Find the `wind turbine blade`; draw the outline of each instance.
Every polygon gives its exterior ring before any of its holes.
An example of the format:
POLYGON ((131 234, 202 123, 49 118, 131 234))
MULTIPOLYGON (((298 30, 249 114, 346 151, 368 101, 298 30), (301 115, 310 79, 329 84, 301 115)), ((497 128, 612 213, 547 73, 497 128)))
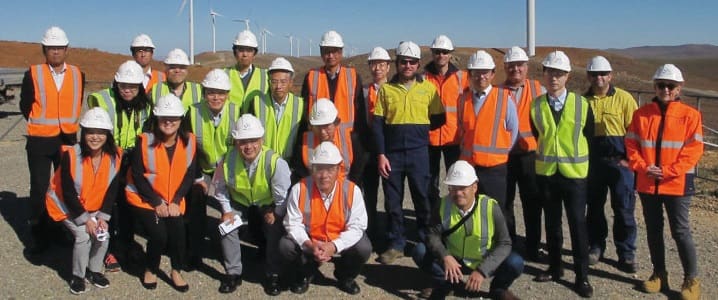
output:
POLYGON ((181 3, 181 4, 178 11, 177 16, 179 16, 183 11, 187 3, 187 0, 183 0, 181 3))

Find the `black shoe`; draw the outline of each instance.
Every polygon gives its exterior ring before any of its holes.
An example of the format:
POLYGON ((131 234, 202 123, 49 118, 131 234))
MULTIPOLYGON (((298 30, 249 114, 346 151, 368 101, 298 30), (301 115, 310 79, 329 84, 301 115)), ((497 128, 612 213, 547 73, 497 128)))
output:
POLYGON ((341 280, 343 281, 339 281, 337 287, 341 290, 351 295, 355 295, 360 293, 360 288, 356 282, 355 280, 341 280))
POLYGON ((547 257, 545 253, 541 251, 536 251, 534 252, 528 252, 526 255, 525 259, 531 262, 540 263, 544 263, 547 261, 547 257))
POLYGON ((443 284, 445 285, 441 285, 438 287, 434 287, 428 299, 433 300, 445 299, 451 292, 453 287, 449 284, 443 284))
POLYGON ((593 288, 590 283, 586 280, 581 280, 583 281, 577 281, 575 284, 575 290, 580 296, 584 298, 588 298, 592 297, 593 293, 593 288))
POLYGON ((142 285, 145 289, 152 290, 156 289, 157 287, 157 278, 155 278, 155 282, 152 282, 148 283, 144 281, 144 275, 141 276, 143 276, 140 280, 142 285))
POLYGON ((78 295, 86 292, 86 288, 85 279, 75 276, 73 276, 70 282, 70 292, 73 294, 78 295))
POLYGON ((601 249, 592 249, 589 251, 588 258, 588 264, 591 265, 595 265, 599 262, 602 257, 602 253, 601 249))
POLYGON ((290 290, 293 293, 297 294, 301 294, 305 293, 308 289, 310 281, 310 278, 309 278, 305 276, 302 276, 298 277, 297 281, 291 285, 290 290))
POLYGON ((178 291, 182 293, 188 292, 189 288, 189 285, 187 284, 181 285, 177 285, 171 280, 170 279, 171 286, 177 291, 178 291))
POLYGON ((225 277, 221 280, 221 284, 218 290, 221 293, 231 293, 235 291, 237 287, 241 285, 242 283, 242 279, 241 275, 225 275, 225 277))
POLYGON ((534 279, 534 281, 539 282, 558 281, 564 274, 564 272, 562 268, 556 271, 550 268, 549 269, 538 274, 534 279))
POLYGON ((282 292, 281 291, 279 283, 279 275, 275 274, 274 274, 267 276, 266 281, 264 287, 264 292, 268 295, 272 296, 276 296, 280 294, 282 292))
POLYGON ((622 271, 626 273, 633 274, 637 272, 638 264, 635 260, 631 259, 620 259, 618 262, 617 268, 622 271))
POLYGON ((90 283, 99 288, 105 288, 109 287, 110 283, 108 279, 101 273, 97 272, 93 272, 88 270, 86 272, 86 278, 90 283))

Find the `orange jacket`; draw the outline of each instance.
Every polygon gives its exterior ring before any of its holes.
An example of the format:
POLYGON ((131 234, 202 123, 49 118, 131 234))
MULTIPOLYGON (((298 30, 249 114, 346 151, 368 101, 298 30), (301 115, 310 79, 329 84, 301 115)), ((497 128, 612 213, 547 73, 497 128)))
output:
POLYGON ((431 82, 436 88, 438 92, 446 114, 446 123, 439 128, 429 131, 430 145, 434 146, 455 145, 459 144, 460 140, 459 128, 458 107, 459 98, 461 97, 464 90, 469 87, 469 75, 467 71, 458 70, 446 77, 434 74, 428 72, 424 73, 425 79, 431 82))
MULTIPOLYGON (((196 139, 194 135, 189 133, 189 143, 185 145, 180 138, 177 139, 176 148, 170 162, 165 148, 162 144, 152 146, 155 137, 150 133, 144 133, 139 136, 140 142, 138 147, 142 153, 142 159, 145 170, 144 176, 150 184, 155 192, 165 203, 169 204, 174 198, 176 193, 182 184, 184 178, 193 161, 196 149, 196 139)), ((151 205, 140 196, 135 185, 135 181, 131 171, 128 174, 127 185, 125 189, 127 200, 130 205, 141 208, 152 210, 155 208, 151 205)), ((181 213, 184 214, 186 201, 183 196, 179 203, 181 213)))
MULTIPOLYGON (((344 137, 349 135, 348 133, 343 135, 339 133, 339 129, 336 129, 332 143, 336 145, 342 155, 343 162, 340 166, 340 174, 341 178, 347 178, 354 158, 353 149, 351 139, 345 139, 344 137)), ((312 155, 313 149, 317 147, 320 143, 319 137, 315 136, 314 132, 310 130, 303 134, 302 147, 302 160, 307 170, 311 170, 311 166, 309 160, 312 155)))
POLYGON ((512 99, 516 105, 519 122, 519 132, 516 145, 523 152, 528 152, 535 151, 537 147, 537 142, 531 131, 531 121, 530 116, 531 104, 533 100, 543 93, 541 84, 536 80, 526 79, 521 87, 516 92, 507 86, 503 85, 502 88, 505 88, 510 94, 510 99, 512 99), (515 94, 519 94, 517 98, 515 94))
POLYGON ((373 83, 371 83, 363 88, 366 108, 365 110, 366 114, 367 124, 372 124, 373 116, 374 112, 374 108, 376 104, 378 96, 378 90, 373 83))
POLYGON ((642 106, 634 113, 633 118, 625 137, 626 151, 630 166, 636 173, 636 188, 638 192, 648 194, 682 196, 695 194, 695 189, 693 183, 695 168, 703 152, 703 135, 701 114, 695 109, 679 101, 670 101, 663 110, 655 98, 653 102, 642 106), (656 180, 647 176, 647 168, 653 165, 660 167, 663 175, 663 180, 656 180))
MULTIPOLYGON (((122 153, 120 148, 116 156, 112 157, 108 154, 103 154, 97 172, 94 172, 91 157, 82 158, 79 145, 72 146, 62 146, 62 152, 68 152, 70 161, 70 174, 74 181, 74 184, 80 203, 86 212, 92 212, 100 210, 104 201, 108 187, 119 171, 122 153)), ((63 221, 68 217, 69 211, 66 206, 62 188, 62 168, 56 169, 51 181, 49 190, 46 195, 46 205, 49 216, 55 221, 63 221)))
POLYGON ((146 86, 145 87, 145 93, 149 95, 151 91, 153 86, 158 83, 160 83, 166 81, 166 77, 165 73, 160 71, 156 70, 153 69, 151 72, 151 76, 146 86))
POLYGON ((356 186, 351 181, 344 179, 337 180, 332 202, 328 210, 325 208, 323 200, 318 189, 310 176, 300 180, 300 191, 298 207, 303 211, 303 222, 310 238, 314 241, 322 241, 326 242, 334 240, 338 238, 341 232, 345 231, 346 227, 348 213, 353 205, 353 192, 356 186))
POLYGON ((462 109, 461 114, 461 125, 464 130, 461 143, 461 154, 460 159, 465 160, 476 166, 491 167, 506 163, 508 160, 508 154, 513 143, 511 136, 511 131, 505 128, 506 113, 509 99, 507 90, 500 88, 492 88, 478 114, 475 115, 471 90, 467 89, 460 101, 462 109))
POLYGON ((76 133, 79 127, 78 123, 82 108, 83 86, 83 81, 82 74, 77 66, 66 64, 66 69, 62 85, 58 92, 55 84, 48 63, 31 66, 30 71, 33 80, 34 92, 34 101, 27 122, 27 131, 29 136, 48 137, 58 136, 61 132, 68 134, 76 133))
POLYGON ((357 88, 357 74, 355 68, 346 67, 342 66, 338 74, 336 90, 334 97, 330 96, 327 74, 324 68, 311 69, 307 75, 309 91, 307 99, 305 99, 308 108, 306 113, 311 114, 311 109, 318 98, 324 98, 331 99, 338 111, 338 116, 341 120, 341 124, 349 128, 353 127, 355 113, 354 100, 357 95, 354 94, 357 88))

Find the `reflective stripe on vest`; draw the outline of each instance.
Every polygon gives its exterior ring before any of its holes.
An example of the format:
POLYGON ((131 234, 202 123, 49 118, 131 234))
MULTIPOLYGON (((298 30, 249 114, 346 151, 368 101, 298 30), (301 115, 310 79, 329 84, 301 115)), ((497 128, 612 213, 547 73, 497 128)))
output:
MULTIPOLYGON (((464 155, 470 158, 473 152, 480 152, 496 154, 509 154, 510 148, 497 147, 497 143, 498 133, 500 126, 501 117, 506 109, 504 106, 504 88, 498 88, 498 94, 497 105, 496 110, 494 114, 493 125, 493 132, 489 133, 491 137, 491 141, 489 147, 483 146, 475 145, 472 140, 472 147, 473 148, 469 149, 462 147, 463 156, 464 155)), ((478 120, 474 120, 474 122, 478 122, 478 120)), ((486 103, 484 101, 484 106, 486 103)), ((479 124, 475 124, 475 126, 479 124)))
MULTIPOLYGON (((155 137, 151 132, 146 134, 147 139, 147 143, 150 147, 147 147, 147 156, 148 164, 146 172, 150 173, 147 177, 150 184, 154 186, 155 177, 158 173, 156 161, 156 153, 155 149, 152 145, 154 142, 155 137)), ((189 142, 186 146, 186 168, 190 168, 194 151, 193 147, 193 143, 189 142)), ((171 200, 170 198, 165 200, 171 200)))
POLYGON ((214 121, 210 110, 205 101, 193 104, 191 117, 192 121, 192 130, 196 137, 198 147, 204 155, 199 157, 200 167, 205 174, 211 174, 219 161, 226 153, 231 145, 230 136, 230 131, 236 121, 238 108, 235 103, 227 101, 222 108, 221 113, 220 121, 218 125, 214 127, 214 121), (205 134, 205 125, 210 132, 205 134))
POLYGON ((299 127, 298 125, 302 117, 299 110, 303 108, 301 98, 295 95, 290 93, 287 100, 291 103, 291 116, 285 118, 288 112, 285 110, 279 122, 276 121, 277 116, 274 110, 273 101, 271 97, 268 101, 263 95, 259 101, 255 101, 254 111, 260 115, 258 117, 264 126, 266 131, 264 141, 264 145, 274 150, 284 158, 288 158, 291 156, 292 148, 296 143, 299 127), (270 108, 273 118, 269 118, 270 108))
POLYGON ((80 71, 77 67, 70 65, 66 65, 67 69, 71 75, 71 80, 63 80, 63 86, 58 90, 54 83, 48 84, 47 81, 52 81, 52 77, 46 78, 45 71, 49 72, 49 66, 45 64, 32 66, 31 70, 34 70, 33 78, 37 84, 36 93, 34 101, 40 101, 40 112, 31 111, 28 120, 28 134, 32 136, 52 136, 60 133, 58 132, 73 133, 72 128, 76 130, 79 118, 81 99, 82 95, 80 94, 81 82, 81 75, 80 71), (60 103, 60 95, 67 82, 70 82, 72 89, 72 111, 70 116, 62 115, 65 111, 67 103, 60 103), (51 103, 57 106, 56 116, 48 116, 48 93, 47 89, 51 87, 57 94, 57 103, 51 103))
POLYGON ((265 148, 262 149, 259 163, 264 162, 263 166, 264 182, 261 187, 258 187, 256 180, 258 174, 261 166, 257 166, 254 176, 250 177, 246 168, 242 164, 238 170, 238 165, 237 161, 241 154, 233 147, 227 155, 224 172, 225 180, 228 184, 229 190, 233 200, 247 207, 254 205, 264 206, 269 205, 273 202, 272 194, 271 181, 275 171, 278 158, 273 150, 265 148), (246 196, 237 190, 238 185, 237 177, 241 176, 240 172, 246 173, 248 183, 250 188, 249 192, 252 194, 251 199, 246 199, 246 196), (253 193, 257 191, 257 187, 269 197, 257 199, 253 193))
MULTIPOLYGON (((356 89, 352 75, 353 70, 342 66, 337 75, 339 78, 343 73, 346 79, 346 84, 348 95, 347 103, 346 103, 348 110, 348 119, 341 118, 341 124, 350 128, 353 128, 354 118, 354 94, 356 89)), ((310 92, 310 99, 308 99, 308 106, 311 110, 312 105, 316 102, 319 88, 319 78, 320 72, 325 72, 325 78, 328 76, 322 67, 310 70, 313 74, 313 80, 310 92)), ((328 98, 336 105, 334 95, 329 95, 329 88, 328 77, 326 85, 327 89, 325 92, 328 98)), ((337 109, 341 109, 339 106, 337 109)))
MULTIPOLYGON (((305 190, 305 196, 303 208, 303 222, 305 226, 307 233, 311 232, 311 227, 310 229, 312 212, 311 213, 312 200, 312 196, 314 192, 315 188, 317 189, 317 193, 319 193, 318 188, 314 186, 312 177, 310 176, 302 180, 306 183, 302 186, 305 190)), ((351 207, 351 203, 349 203, 350 196, 349 192, 354 193, 353 190, 349 191, 350 187, 350 182, 347 180, 342 180, 341 192, 342 202, 342 208, 344 215, 345 219, 345 223, 349 220, 351 207)), ((322 206, 326 208, 322 202, 322 206)), ((320 201, 324 202, 323 201, 320 197, 320 201)), ((333 196, 336 197, 336 194, 333 196)), ((336 184, 335 187, 336 190, 336 184)))
MULTIPOLYGON (((185 81, 184 84, 185 87, 181 95, 177 97, 180 99, 186 111, 192 104, 200 103, 201 99, 201 92, 200 90, 201 86, 195 83, 185 81), (186 96, 187 89, 191 90, 191 98, 187 99, 186 96)), ((153 104, 156 104, 159 98, 164 95, 171 93, 173 93, 166 82, 159 82, 155 88, 153 88, 153 95, 154 95, 152 100, 153 104)))
MULTIPOLYGON (((480 193, 474 205, 478 205, 472 214, 461 227, 446 238, 447 248, 451 254, 462 259, 465 264, 472 269, 477 267, 483 260, 493 245, 494 226, 493 217, 493 208, 496 201, 480 193)), ((459 213, 458 208, 447 198, 442 199, 443 204, 440 210, 443 230, 448 230, 461 220, 463 216, 459 213)))

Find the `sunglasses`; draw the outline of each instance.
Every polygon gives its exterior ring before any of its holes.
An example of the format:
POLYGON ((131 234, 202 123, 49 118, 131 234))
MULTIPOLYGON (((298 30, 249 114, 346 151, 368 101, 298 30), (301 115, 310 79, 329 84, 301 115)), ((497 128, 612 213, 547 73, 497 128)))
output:
POLYGON ((134 48, 135 52, 140 53, 147 52, 147 53, 151 53, 155 50, 153 48, 147 47, 138 47, 134 48))
POLYGON ((441 54, 446 55, 450 53, 451 51, 443 49, 435 49, 431 51, 434 55, 438 55, 441 54))
POLYGON ((403 59, 399 61, 400 65, 416 65, 420 62, 417 60, 416 60, 403 59))
POLYGON ((675 89, 678 85, 673 83, 659 82, 655 84, 656 88, 662 90, 666 88, 667 88, 670 90, 671 90, 675 89))
POLYGON ((600 77, 598 76, 604 77, 609 75, 611 73, 607 71, 597 71, 595 72, 588 72, 588 75, 592 77, 600 77))

